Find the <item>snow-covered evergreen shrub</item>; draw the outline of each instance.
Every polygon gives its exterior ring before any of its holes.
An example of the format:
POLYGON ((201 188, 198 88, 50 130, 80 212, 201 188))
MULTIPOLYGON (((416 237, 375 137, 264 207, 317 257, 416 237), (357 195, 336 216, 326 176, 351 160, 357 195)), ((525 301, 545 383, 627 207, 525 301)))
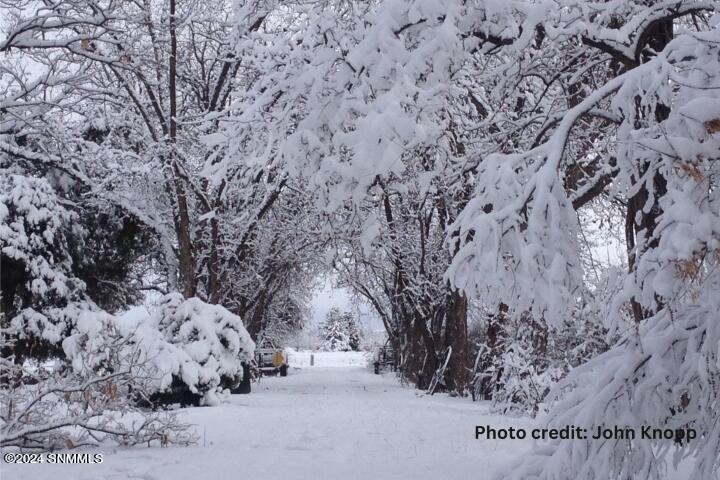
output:
POLYGON ((62 348, 74 371, 79 373, 100 375, 127 367, 127 357, 140 365, 133 370, 133 376, 143 381, 142 395, 135 395, 135 400, 145 404, 158 405, 172 403, 215 405, 219 403, 225 390, 235 387, 242 379, 242 363, 252 360, 255 347, 240 318, 220 306, 207 304, 196 298, 184 299, 180 294, 169 294, 160 299, 158 309, 150 316, 135 324, 124 324, 116 317, 86 304, 74 305, 65 309, 65 317, 69 323, 72 318, 72 334, 62 340, 62 348), (106 345, 123 344, 114 357, 110 357, 106 345))
POLYGON ((348 337, 341 324, 334 322, 324 324, 323 329, 323 342, 320 349, 327 351, 347 351, 351 350, 348 337))
POLYGON ((325 320, 320 327, 320 333, 322 341, 321 349, 328 351, 358 351, 360 344, 360 331, 351 312, 342 312, 337 308, 333 308, 328 313, 325 320))
POLYGON ((242 377, 242 362, 252 360, 254 345, 238 316, 219 306, 207 304, 195 298, 184 300, 178 293, 162 297, 156 315, 130 329, 114 316, 97 307, 86 295, 84 282, 73 276, 71 256, 66 235, 77 215, 65 208, 53 188, 45 179, 16 175, 0 176, 0 240, 2 259, 2 325, 8 337, 2 355, 19 362, 26 358, 41 359, 52 356, 68 366, 73 375, 84 377, 112 374, 129 367, 128 358, 143 366, 134 368, 133 376, 144 384, 135 383, 136 395, 171 398, 165 394, 173 390, 186 393, 194 403, 213 404, 219 402, 218 393, 236 384, 242 377), (140 362, 130 351, 142 357, 140 362))
POLYGON ((155 360, 159 368, 164 374, 160 389, 187 389, 193 394, 198 396, 201 403, 210 405, 217 404, 224 389, 233 388, 241 381, 243 372, 242 363, 253 360, 255 345, 243 325, 242 319, 221 306, 208 304, 196 298, 185 299, 179 294, 168 294, 160 300, 158 309, 152 317, 153 325, 162 334, 158 344, 162 350, 155 360), (170 346, 162 345, 163 341, 170 346))
POLYGON ((10 174, 0 176, 0 252, 2 295, 2 326, 13 325, 18 336, 13 348, 13 354, 19 359, 26 356, 41 357, 59 353, 56 349, 63 336, 68 334, 71 327, 64 317, 64 307, 83 298, 84 283, 71 274, 72 263, 64 233, 75 216, 63 206, 50 184, 43 179, 10 174))

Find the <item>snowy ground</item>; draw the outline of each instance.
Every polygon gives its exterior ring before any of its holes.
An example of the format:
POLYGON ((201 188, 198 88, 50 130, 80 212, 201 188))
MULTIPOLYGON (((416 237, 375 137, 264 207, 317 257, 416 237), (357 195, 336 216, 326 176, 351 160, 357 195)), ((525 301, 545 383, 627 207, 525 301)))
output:
MULTIPOLYGON (((104 454, 104 463, 92 465, 9 465, 0 463, 0 480, 96 480, 100 479, 185 480, 255 479, 260 480, 313 480, 468 479, 487 480, 507 461, 520 457, 530 446, 530 441, 487 441, 474 439, 475 425, 530 427, 533 421, 489 414, 485 404, 439 395, 430 397, 400 385, 392 375, 378 376, 365 367, 367 361, 364 353, 314 353, 314 367, 309 366, 311 353, 290 351, 291 370, 288 377, 268 377, 254 385, 252 395, 232 395, 228 403, 215 407, 186 409, 181 411, 184 420, 197 426, 201 440, 197 446, 160 448, 107 448, 84 451, 104 454)), ((682 468, 670 478, 687 478, 688 468, 682 468)))
POLYGON ((298 351, 291 349, 285 349, 288 356, 288 362, 291 367, 299 367, 301 368, 310 367, 311 359, 314 367, 365 367, 369 363, 370 355, 366 352, 322 352, 298 351))
MULTIPOLYGON (((512 442, 487 442, 474 440, 474 426, 488 422, 498 426, 527 424, 527 421, 487 415, 485 406, 465 400, 441 396, 427 397, 399 385, 392 376, 378 376, 362 366, 291 368, 289 376, 266 378, 254 386, 252 395, 233 395, 229 403, 218 407, 186 409, 183 413, 185 420, 198 425, 201 438, 199 445, 191 447, 112 449, 91 450, 104 453, 104 463, 97 465, 2 465, 2 480, 127 479, 159 480, 164 479, 256 479, 260 480, 327 479, 486 479, 504 458, 521 454, 528 444, 512 442)), ((321 355, 315 359, 337 365, 362 364, 363 356, 357 354, 321 355)), ((305 364, 305 353, 295 356, 295 363, 305 364)))

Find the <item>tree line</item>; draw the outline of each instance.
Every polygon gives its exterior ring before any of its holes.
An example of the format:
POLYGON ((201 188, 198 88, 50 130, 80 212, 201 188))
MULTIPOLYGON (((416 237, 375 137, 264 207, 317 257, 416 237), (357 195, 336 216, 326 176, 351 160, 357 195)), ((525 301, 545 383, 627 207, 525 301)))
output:
MULTIPOLYGON (((46 192, 53 216, 43 219, 66 233, 42 240, 21 258, 9 243, 3 244, 3 323, 8 326, 22 312, 63 306, 61 282, 83 281, 83 293, 103 310, 118 312, 149 290, 223 306, 242 319, 252 338, 286 335, 300 327, 319 274, 334 272, 340 284, 374 307, 400 360, 400 375, 425 390, 440 371, 446 392, 491 400, 496 409, 533 414, 550 407, 549 423, 596 422, 622 417, 635 424, 694 425, 703 433, 682 447, 697 459, 693 476, 704 479, 717 470, 720 445, 717 414, 719 370, 717 361, 718 219, 717 159, 720 123, 716 2, 699 0, 606 2, 582 0, 507 3, 422 0, 281 2, 212 0, 61 1, 50 4, 25 0, 1 3, 5 18, 0 75, 7 94, 0 102, 0 168, 26 188, 46 192), (57 253, 65 264, 59 277, 37 266, 57 253), (620 251, 610 260, 604 249, 620 251)), ((661 467, 651 441, 629 451, 618 441, 580 451, 562 443, 535 454, 507 478, 552 478, 583 470, 589 478, 658 478, 661 467)), ((5 195, 18 186, 4 182, 5 195)), ((37 228, 30 218, 22 232, 37 228)))

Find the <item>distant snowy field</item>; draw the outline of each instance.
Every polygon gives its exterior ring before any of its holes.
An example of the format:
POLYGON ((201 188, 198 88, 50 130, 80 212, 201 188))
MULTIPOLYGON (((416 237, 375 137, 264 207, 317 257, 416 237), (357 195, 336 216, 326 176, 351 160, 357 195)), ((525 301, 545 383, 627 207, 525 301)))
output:
POLYGON ((198 445, 190 447, 169 447, 99 448, 78 451, 104 454, 104 463, 92 465, 0 465, 1 480, 226 480, 254 479, 261 480, 388 480, 489 479, 505 463, 522 456, 531 446, 530 441, 487 441, 474 439, 475 425, 491 424, 496 427, 532 427, 533 420, 489 414, 487 404, 443 395, 429 396, 400 385, 393 375, 374 375, 366 366, 365 354, 356 352, 314 353, 316 366, 309 367, 310 352, 291 352, 289 377, 265 377, 253 386, 252 395, 232 395, 227 403, 217 407, 191 408, 180 411, 184 421, 195 424, 200 438, 198 445))
POLYGON ((297 351, 293 349, 286 349, 288 356, 288 363, 291 367, 310 367, 311 357, 313 358, 313 365, 316 367, 329 367, 333 368, 342 367, 367 367, 371 359, 371 354, 367 352, 325 352, 303 351, 297 351))

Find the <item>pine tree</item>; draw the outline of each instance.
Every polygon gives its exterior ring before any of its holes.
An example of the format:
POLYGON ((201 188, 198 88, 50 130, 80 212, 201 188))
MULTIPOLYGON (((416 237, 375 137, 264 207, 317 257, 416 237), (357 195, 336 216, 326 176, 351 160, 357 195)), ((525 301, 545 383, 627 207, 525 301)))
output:
POLYGON ((359 351, 360 348, 361 332, 355 319, 352 313, 346 310, 342 315, 342 319, 348 336, 348 342, 349 346, 352 351, 359 351))
POLYGON ((72 274, 72 261, 67 239, 68 226, 77 216, 65 208, 47 180, 11 174, 0 178, 0 262, 2 266, 2 316, 0 320, 0 328, 13 328, 18 332, 11 352, 3 352, 3 357, 11 353, 17 363, 28 357, 41 358, 61 353, 59 342, 70 332, 72 325, 67 322, 62 310, 71 304, 83 299, 85 284, 72 274))
POLYGON ((327 313, 325 321, 320 327, 322 342, 322 349, 329 351, 358 351, 361 337, 359 329, 352 313, 347 311, 343 312, 338 308, 333 308, 327 313))

